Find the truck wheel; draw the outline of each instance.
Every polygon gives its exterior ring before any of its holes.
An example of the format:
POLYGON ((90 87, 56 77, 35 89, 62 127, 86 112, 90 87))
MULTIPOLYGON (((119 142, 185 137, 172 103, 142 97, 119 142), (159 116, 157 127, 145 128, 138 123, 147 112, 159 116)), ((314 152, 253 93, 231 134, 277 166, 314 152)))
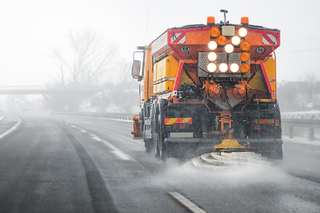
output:
POLYGON ((159 147, 159 157, 162 161, 166 161, 167 157, 167 148, 165 143, 164 145, 164 136, 161 128, 162 128, 164 120, 164 108, 167 104, 167 100, 163 99, 159 99, 161 100, 158 100, 158 113, 159 111, 158 118, 158 125, 157 127, 159 132, 158 134, 158 138, 157 143, 159 147))
POLYGON ((158 142, 158 136, 159 138, 158 133, 154 133, 153 139, 155 143, 154 146, 154 153, 156 158, 159 158, 160 156, 160 154, 158 142))
POLYGON ((145 149, 146 153, 151 153, 154 147, 153 141, 149 139, 148 138, 145 142, 145 149))
MULTIPOLYGON (((166 161, 167 159, 167 149, 166 145, 163 140, 163 138, 164 137, 160 136, 158 141, 159 149, 159 157, 162 161, 166 161)), ((159 136, 161 134, 160 132, 159 136)))
POLYGON ((283 160, 283 156, 282 145, 280 144, 281 145, 276 145, 276 148, 274 152, 271 152, 267 154, 267 156, 269 159, 278 160, 283 160))
POLYGON ((158 119, 159 111, 157 105, 157 100, 154 100, 152 108, 152 114, 151 121, 152 141, 154 152, 154 154, 156 158, 159 158, 159 148, 157 143, 158 139, 158 119))
POLYGON ((277 144, 276 149, 274 159, 283 160, 283 155, 282 144, 278 145, 277 144))

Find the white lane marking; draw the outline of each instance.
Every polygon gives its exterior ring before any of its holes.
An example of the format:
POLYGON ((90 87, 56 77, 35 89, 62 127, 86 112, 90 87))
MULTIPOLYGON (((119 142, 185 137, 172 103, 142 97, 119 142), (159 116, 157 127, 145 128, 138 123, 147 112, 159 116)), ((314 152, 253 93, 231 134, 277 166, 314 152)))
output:
POLYGON ((70 126, 77 129, 77 127, 73 125, 70 126))
POLYGON ((186 207, 192 212, 195 213, 206 213, 205 211, 197 206, 185 197, 179 193, 177 192, 169 192, 170 195, 186 207))
POLYGON ((80 130, 82 131, 81 132, 86 133, 88 132, 84 130, 80 130))
POLYGON ((91 138, 94 140, 98 141, 102 141, 98 136, 90 134, 91 138))
POLYGON ((12 132, 16 129, 17 129, 17 128, 21 123, 21 119, 20 118, 16 118, 18 119, 18 122, 12 127, 8 130, 2 134, 0 135, 0 139, 4 137, 12 132))
POLYGON ((120 158, 124 160, 131 160, 131 158, 129 156, 122 152, 118 150, 113 150, 115 151, 111 151, 118 156, 120 158))
POLYGON ((132 123, 134 122, 131 120, 126 120, 114 119, 110 119, 108 120, 120 121, 132 123))
POLYGON ((104 140, 101 141, 111 149, 113 150, 112 152, 116 154, 119 157, 124 160, 129 160, 137 162, 135 160, 120 150, 108 142, 104 140))
MULTIPOLYGON (((120 159, 124 160, 128 160, 135 161, 135 160, 123 152, 118 149, 114 146, 108 142, 99 138, 97 135, 90 133, 89 134, 92 139, 97 141, 102 142, 106 145, 111 149, 113 150, 111 152, 118 156, 120 159)), ((85 130, 80 130, 83 131, 85 130)))

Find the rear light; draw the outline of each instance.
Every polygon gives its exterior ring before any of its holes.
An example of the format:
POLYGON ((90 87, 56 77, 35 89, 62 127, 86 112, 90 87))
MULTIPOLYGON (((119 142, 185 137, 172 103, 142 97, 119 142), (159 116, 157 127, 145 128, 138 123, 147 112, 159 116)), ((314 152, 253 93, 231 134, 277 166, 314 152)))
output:
POLYGON ((267 125, 260 125, 254 124, 251 126, 251 130, 257 130, 255 131, 262 130, 263 131, 267 129, 267 125))
POLYGON ((176 130, 186 129, 190 129, 190 124, 186 123, 177 123, 173 124, 173 129, 176 130))

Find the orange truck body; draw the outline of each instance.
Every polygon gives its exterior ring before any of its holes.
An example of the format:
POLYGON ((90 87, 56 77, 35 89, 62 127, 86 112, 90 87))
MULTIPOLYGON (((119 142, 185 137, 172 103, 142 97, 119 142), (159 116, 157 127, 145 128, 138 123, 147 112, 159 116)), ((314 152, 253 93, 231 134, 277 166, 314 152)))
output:
POLYGON ((141 129, 134 129, 133 134, 135 138, 143 138, 147 152, 154 150, 157 157, 163 158, 170 157, 178 157, 191 150, 195 152, 211 149, 225 139, 232 139, 242 146, 244 151, 253 151, 277 158, 282 158, 282 148, 280 110, 277 102, 276 59, 275 51, 280 45, 280 30, 247 24, 248 19, 243 18, 241 24, 214 23, 214 17, 208 17, 207 25, 189 25, 182 27, 168 29, 149 45, 140 48, 143 55, 143 62, 134 60, 133 77, 140 82, 140 95, 141 111, 138 116, 141 129))

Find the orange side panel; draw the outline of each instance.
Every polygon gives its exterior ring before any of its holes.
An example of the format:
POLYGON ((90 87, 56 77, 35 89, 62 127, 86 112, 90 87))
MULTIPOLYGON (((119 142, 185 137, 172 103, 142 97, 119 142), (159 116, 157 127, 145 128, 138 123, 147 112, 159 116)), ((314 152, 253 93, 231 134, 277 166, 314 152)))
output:
POLYGON ((152 64, 151 47, 151 45, 149 45, 146 50, 145 63, 145 69, 143 85, 143 92, 144 102, 147 102, 150 98, 153 93, 153 79, 152 64))
POLYGON ((264 63, 264 64, 266 71, 267 75, 269 79, 272 90, 273 91, 275 91, 276 87, 275 82, 276 78, 275 67, 275 59, 274 59, 271 57, 269 57, 264 63))

